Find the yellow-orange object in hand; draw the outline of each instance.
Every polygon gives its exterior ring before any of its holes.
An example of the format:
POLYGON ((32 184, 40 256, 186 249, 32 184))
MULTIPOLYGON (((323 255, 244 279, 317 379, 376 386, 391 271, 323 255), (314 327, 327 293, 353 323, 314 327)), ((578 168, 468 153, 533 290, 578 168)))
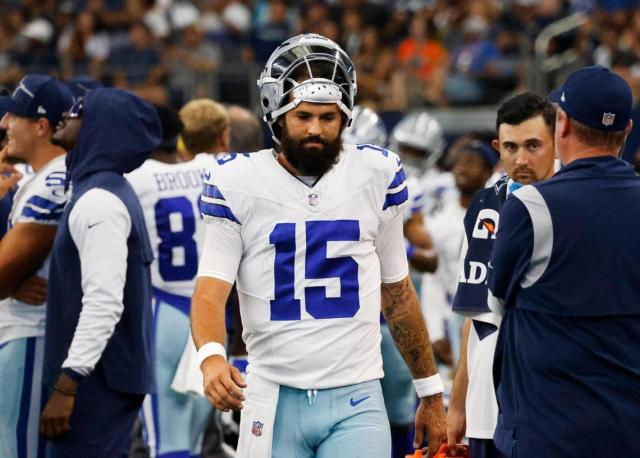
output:
POLYGON ((417 450, 411 455, 405 455, 405 458, 422 458, 423 455, 421 450, 417 450))
POLYGON ((461 450, 456 455, 452 455, 450 450, 447 444, 443 444, 440 448, 434 458, 445 458, 454 457, 469 458, 469 452, 468 445, 464 444, 457 444, 458 450, 461 450))

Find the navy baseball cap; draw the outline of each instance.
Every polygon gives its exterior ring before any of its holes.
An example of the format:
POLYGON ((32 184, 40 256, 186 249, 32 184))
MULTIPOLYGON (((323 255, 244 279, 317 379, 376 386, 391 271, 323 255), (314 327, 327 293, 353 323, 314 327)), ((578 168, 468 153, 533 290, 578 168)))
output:
POLYGON ((499 160, 499 156, 495 149, 488 144, 483 142, 479 140, 474 140, 463 147, 462 152, 465 153, 474 153, 481 157, 485 161, 489 167, 493 168, 497 164, 499 160))
POLYGON ((0 111, 5 111, 19 116, 37 119, 42 117, 47 118, 54 129, 62 118, 62 114, 72 106, 74 100, 70 90, 61 82, 49 76, 37 74, 30 74, 23 78, 11 96, 0 97, 0 111))
POLYGON ((553 90, 548 97, 550 101, 556 103, 573 119, 592 128, 605 131, 619 131, 626 128, 630 119, 633 102, 633 99, 630 88, 621 76, 607 68, 599 65, 594 65, 577 70, 571 73, 563 85, 553 90))

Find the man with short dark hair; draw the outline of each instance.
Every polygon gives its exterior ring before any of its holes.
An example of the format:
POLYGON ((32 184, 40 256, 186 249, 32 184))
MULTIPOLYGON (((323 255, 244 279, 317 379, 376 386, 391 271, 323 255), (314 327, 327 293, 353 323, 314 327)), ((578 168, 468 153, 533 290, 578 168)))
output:
POLYGON ((140 166, 160 143, 162 131, 156 110, 151 104, 126 91, 111 88, 91 90, 66 113, 53 139, 68 150, 67 166, 73 192, 62 216, 52 251, 49 280, 43 383, 52 390, 41 417, 41 431, 50 441, 52 457, 111 457, 127 455, 130 445, 130 432, 145 395, 154 388, 151 354, 151 290, 149 266, 153 256, 140 204, 133 190, 123 175, 140 166))
POLYGON ((640 455, 637 433, 640 423, 640 403, 636 392, 640 384, 640 352, 636 351, 640 332, 640 248, 637 235, 640 230, 640 180, 629 165, 618 157, 622 145, 632 126, 630 119, 632 96, 629 87, 620 76, 601 66, 591 66, 573 72, 559 90, 554 92, 559 107, 556 115, 555 146, 564 167, 549 180, 520 188, 503 205, 499 230, 489 265, 489 307, 503 318, 494 362, 499 375, 497 394, 500 411, 494 441, 500 453, 508 457, 531 458, 559 456, 572 458, 640 455))
POLYGON ((519 187, 549 178, 554 173, 554 151, 553 136, 555 120, 555 109, 546 99, 532 93, 523 93, 508 100, 498 109, 496 125, 498 136, 491 144, 498 152, 507 175, 490 187, 477 192, 465 216, 465 238, 462 251, 458 285, 453 305, 454 311, 468 318, 463 327, 462 348, 452 390, 447 422, 449 447, 453 447, 466 435, 469 439, 471 458, 493 458, 498 456, 493 443, 493 436, 498 414, 492 374, 493 358, 496 342, 499 317, 491 313, 487 305, 487 265, 499 226, 499 212, 509 194, 519 187))

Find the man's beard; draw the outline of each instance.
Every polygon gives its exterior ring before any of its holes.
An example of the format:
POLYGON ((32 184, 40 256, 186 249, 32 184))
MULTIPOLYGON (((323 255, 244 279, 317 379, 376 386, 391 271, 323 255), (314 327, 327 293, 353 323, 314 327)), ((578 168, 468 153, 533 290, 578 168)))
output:
POLYGON ((289 135, 285 125, 282 130, 281 143, 281 150, 288 162, 305 176, 321 176, 338 162, 340 152, 343 145, 342 140, 342 136, 338 135, 336 139, 332 141, 328 141, 319 136, 310 136, 300 140, 293 139, 289 135), (309 143, 318 143, 324 145, 320 148, 315 146, 308 146, 309 143))

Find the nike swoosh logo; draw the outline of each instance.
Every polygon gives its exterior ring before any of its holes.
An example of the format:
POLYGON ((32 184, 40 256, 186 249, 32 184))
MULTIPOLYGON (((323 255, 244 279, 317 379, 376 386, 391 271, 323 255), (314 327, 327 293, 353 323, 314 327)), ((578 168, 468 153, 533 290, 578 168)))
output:
POLYGON ((95 226, 103 222, 104 221, 101 221, 88 225, 88 229, 90 229, 95 226))
POLYGON ((350 405, 354 407, 358 405, 366 400, 370 398, 370 396, 366 396, 366 397, 356 400, 353 398, 350 399, 350 405))

